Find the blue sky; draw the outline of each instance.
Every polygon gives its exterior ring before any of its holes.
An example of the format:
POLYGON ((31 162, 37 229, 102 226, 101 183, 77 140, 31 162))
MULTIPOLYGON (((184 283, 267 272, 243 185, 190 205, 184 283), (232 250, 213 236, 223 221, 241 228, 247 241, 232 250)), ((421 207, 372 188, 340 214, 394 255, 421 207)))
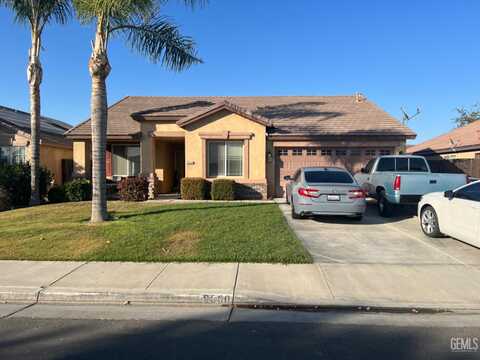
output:
MULTIPOLYGON (((192 12, 174 0, 162 11, 182 27, 183 33, 194 37, 205 63, 181 73, 173 73, 132 52, 121 40, 113 40, 110 49, 110 59, 113 69, 108 81, 108 95, 110 104, 127 95, 340 95, 361 92, 400 120, 402 105, 412 113, 418 104, 422 109, 421 115, 409 124, 419 135, 415 142, 422 141, 453 128, 454 108, 462 105, 469 106, 480 101, 480 20, 480 2, 475 0, 439 1, 338 0, 334 1, 306 0, 289 1, 267 0, 211 0, 207 7, 192 12)), ((42 114, 75 124, 89 117, 90 80, 87 68, 93 29, 73 21, 67 26, 51 26, 45 31, 42 58, 44 69, 44 82, 42 86, 42 114)), ((0 104, 28 111, 28 90, 25 70, 30 39, 26 27, 13 22, 13 17, 6 9, 0 9, 0 37, 2 41, 0 104)))

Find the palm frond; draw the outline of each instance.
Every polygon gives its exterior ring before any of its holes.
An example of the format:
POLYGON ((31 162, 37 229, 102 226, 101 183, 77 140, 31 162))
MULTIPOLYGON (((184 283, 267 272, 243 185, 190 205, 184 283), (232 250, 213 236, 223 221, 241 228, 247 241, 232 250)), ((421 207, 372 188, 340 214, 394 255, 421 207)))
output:
POLYGON ((41 29, 49 22, 54 21, 63 24, 67 21, 71 14, 70 0, 0 0, 0 4, 10 9, 14 12, 15 18, 18 22, 24 23, 28 22, 33 27, 41 29))
POLYGON ((165 18, 153 18, 149 22, 143 23, 137 23, 134 21, 126 23, 118 23, 111 29, 111 33, 119 32, 125 36, 127 41, 133 49, 150 58, 154 62, 160 61, 163 65, 175 71, 180 71, 185 69, 194 64, 202 63, 202 61, 197 55, 195 43, 192 38, 181 35, 178 27, 170 22, 165 18))
POLYGON ((126 21, 133 13, 139 16, 147 17, 154 12, 156 1, 154 0, 73 0, 73 4, 78 16, 82 22, 89 22, 97 18, 101 17, 117 19, 126 21))

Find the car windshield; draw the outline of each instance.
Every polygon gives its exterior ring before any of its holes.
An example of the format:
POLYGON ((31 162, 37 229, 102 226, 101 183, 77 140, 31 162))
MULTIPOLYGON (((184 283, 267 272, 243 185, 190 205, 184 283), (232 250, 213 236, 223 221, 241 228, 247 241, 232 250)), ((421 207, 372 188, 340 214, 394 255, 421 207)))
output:
POLYGON ((335 183, 348 184, 352 184, 354 180, 347 172, 342 171, 322 170, 317 171, 305 171, 305 179, 307 183, 335 183))

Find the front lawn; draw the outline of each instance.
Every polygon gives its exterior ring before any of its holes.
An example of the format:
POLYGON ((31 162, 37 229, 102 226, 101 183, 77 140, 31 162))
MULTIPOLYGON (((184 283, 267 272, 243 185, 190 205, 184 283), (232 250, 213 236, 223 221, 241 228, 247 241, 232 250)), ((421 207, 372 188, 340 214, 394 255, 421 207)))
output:
POLYGON ((0 259, 45 260, 133 261, 180 261, 310 263, 311 258, 288 226, 276 204, 216 203, 174 204, 164 205, 145 203, 109 202, 109 211, 116 220, 97 225, 89 225, 90 203, 69 203, 39 206, 0 213, 0 259))

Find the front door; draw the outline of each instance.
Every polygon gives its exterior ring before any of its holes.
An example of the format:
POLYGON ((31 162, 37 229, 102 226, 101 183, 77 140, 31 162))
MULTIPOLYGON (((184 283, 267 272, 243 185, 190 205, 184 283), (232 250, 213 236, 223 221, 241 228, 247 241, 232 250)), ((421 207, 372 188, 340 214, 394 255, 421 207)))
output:
POLYGON ((173 146, 174 170, 173 186, 172 187, 173 192, 180 192, 180 185, 181 179, 185 177, 185 147, 184 142, 180 142, 182 143, 177 143, 173 146))

